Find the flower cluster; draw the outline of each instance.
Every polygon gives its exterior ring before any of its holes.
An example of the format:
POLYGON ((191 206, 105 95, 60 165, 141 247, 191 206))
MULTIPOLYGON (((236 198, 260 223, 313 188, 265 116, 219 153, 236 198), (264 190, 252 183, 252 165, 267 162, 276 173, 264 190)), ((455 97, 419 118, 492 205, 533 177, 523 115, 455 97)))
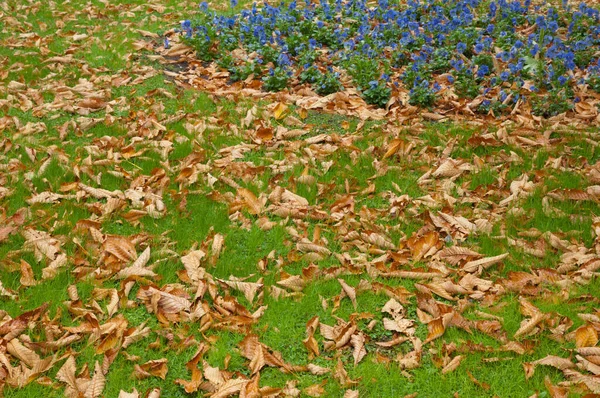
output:
POLYGON ((289 4, 253 6, 249 9, 236 10, 237 2, 232 1, 229 13, 217 13, 209 10, 206 3, 200 4, 200 11, 194 19, 182 21, 180 31, 184 38, 196 48, 198 56, 204 61, 214 61, 230 72, 231 80, 240 80, 252 75, 263 80, 265 90, 282 90, 294 82, 312 85, 315 92, 324 95, 343 89, 339 76, 353 83, 367 102, 383 107, 400 88, 408 91, 410 104, 426 107, 434 105, 440 90, 452 90, 458 98, 479 99, 480 110, 501 112, 519 101, 531 101, 537 114, 548 116, 568 109, 577 99, 576 92, 586 85, 597 90, 600 73, 600 11, 583 3, 576 8, 565 2, 552 6, 533 5, 530 0, 519 1, 497 0, 462 0, 450 2, 437 0, 410 0, 399 5, 380 0, 376 7, 369 7, 365 0, 320 0, 317 4, 307 0, 300 4, 293 0, 289 4), (561 106, 548 107, 544 97, 561 100, 561 106))

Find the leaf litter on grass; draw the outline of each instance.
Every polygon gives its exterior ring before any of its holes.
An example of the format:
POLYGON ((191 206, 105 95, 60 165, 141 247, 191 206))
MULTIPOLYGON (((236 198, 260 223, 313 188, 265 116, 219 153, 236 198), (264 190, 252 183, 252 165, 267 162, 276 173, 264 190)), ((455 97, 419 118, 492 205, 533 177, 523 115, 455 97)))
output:
MULTIPOLYGON (((594 130, 570 134, 561 129, 541 130, 506 124, 459 134, 448 124, 417 121, 408 127, 394 119, 376 122, 347 118, 336 124, 308 109, 294 106, 285 98, 271 103, 233 102, 213 97, 206 112, 200 94, 163 82, 149 47, 140 42, 151 28, 126 38, 129 53, 117 69, 91 65, 85 58, 91 43, 108 49, 114 33, 104 43, 95 32, 121 25, 125 31, 138 21, 174 20, 178 13, 157 3, 121 5, 92 4, 83 11, 74 5, 51 5, 53 28, 35 3, 23 3, 14 10, 1 5, 7 16, 19 13, 38 23, 36 34, 9 17, 6 25, 20 29, 18 35, 1 32, 13 66, 2 75, 0 199, 0 297, 0 388, 10 397, 34 384, 67 396, 157 397, 201 393, 211 396, 365 396, 419 393, 428 396, 420 369, 445 380, 463 372, 473 395, 519 395, 498 388, 491 376, 469 361, 475 356, 490 366, 507 361, 520 363, 524 373, 511 376, 534 395, 546 388, 551 395, 600 393, 599 312, 597 291, 600 173, 594 130), (374 383, 365 376, 376 365, 402 375, 402 386, 381 378, 374 383), (242 336, 219 362, 208 362, 222 340, 233 335, 242 336), (578 178, 584 186, 556 186, 566 172, 578 178), (491 170, 494 179, 483 185, 471 183, 482 170, 491 170), (59 277, 69 281, 59 291, 43 292, 59 277), (584 139, 592 148, 586 156, 574 155, 584 139), (122 385, 112 386, 113 374, 129 372, 122 385), (40 72, 22 80, 16 75, 39 65, 40 72), (293 314, 272 313, 281 303, 293 314), (546 161, 538 165, 531 161, 543 151, 546 161), (442 136, 441 144, 430 140, 431 133, 442 136), (122 13, 118 23, 102 24, 122 13), (184 104, 183 92, 194 100, 184 104)), ((222 95, 241 100, 244 91, 222 95)))

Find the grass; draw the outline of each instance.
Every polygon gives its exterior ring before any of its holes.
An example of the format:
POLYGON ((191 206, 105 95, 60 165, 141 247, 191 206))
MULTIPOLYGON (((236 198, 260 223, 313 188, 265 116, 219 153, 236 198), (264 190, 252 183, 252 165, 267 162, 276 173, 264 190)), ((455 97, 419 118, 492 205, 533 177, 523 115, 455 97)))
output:
MULTIPOLYGON (((330 368, 339 355, 362 397, 396 397, 418 392, 419 396, 518 397, 534 395, 546 396, 544 377, 558 383, 565 379, 555 368, 539 367, 532 378, 526 381, 521 363, 552 355, 567 356, 572 343, 557 345, 546 330, 533 337, 534 352, 521 356, 504 352, 469 352, 469 344, 481 344, 497 349, 501 344, 486 334, 449 328, 443 337, 424 347, 422 366, 403 374, 394 360, 411 348, 408 343, 386 350, 373 343, 392 337, 383 327, 381 309, 390 297, 370 290, 358 293, 356 309, 348 298, 342 298, 339 277, 355 288, 361 281, 376 282, 418 293, 413 280, 369 276, 365 263, 383 254, 398 255, 401 267, 406 239, 432 229, 429 214, 440 210, 473 219, 488 219, 494 226, 492 234, 474 234, 457 243, 491 257, 509 251, 509 259, 481 274, 500 284, 512 272, 557 268, 563 253, 550 249, 542 259, 509 244, 509 237, 533 244, 537 238, 522 237, 524 231, 550 232, 588 250, 597 244, 592 222, 600 213, 599 202, 547 199, 550 191, 591 186, 585 167, 600 160, 598 149, 576 134, 560 135, 561 142, 543 147, 523 147, 516 144, 473 145, 471 139, 482 131, 455 123, 429 124, 419 131, 386 132, 385 123, 309 111, 302 121, 309 133, 282 143, 264 143, 223 165, 222 148, 253 143, 251 129, 241 128, 241 120, 254 105, 262 116, 266 102, 224 100, 172 83, 150 52, 135 49, 135 43, 144 39, 136 29, 154 32, 176 26, 181 16, 198 7, 194 2, 164 1, 165 11, 160 13, 137 0, 124 4, 75 1, 46 8, 27 3, 4 8, 6 15, 22 18, 23 23, 16 34, 7 24, 0 23, 0 63, 21 66, 1 76, 2 98, 7 98, 10 81, 21 81, 35 93, 24 92, 32 107, 0 106, 0 116, 19 121, 0 130, 0 164, 0 185, 11 190, 10 196, 0 197, 0 222, 25 207, 30 214, 17 232, 0 242, 0 282, 19 296, 16 300, 0 298, 0 306, 11 318, 49 302, 49 317, 62 326, 79 326, 84 318, 68 311, 66 286, 75 285, 85 309, 95 311, 92 290, 96 287, 123 289, 123 281, 80 276, 101 267, 98 242, 86 230, 73 231, 77 223, 99 223, 102 234, 148 238, 144 243, 152 248, 151 264, 158 277, 139 283, 184 286, 179 274, 184 268, 179 258, 194 246, 208 252, 215 232, 224 235, 224 251, 213 265, 204 264, 214 278, 263 278, 264 294, 250 304, 239 290, 219 291, 252 311, 265 304, 268 308, 251 328, 263 344, 280 353, 286 362, 297 365, 313 363, 330 368), (221 180, 212 184, 204 171, 189 185, 177 180, 186 162, 197 155, 196 167, 207 165, 213 177, 225 177, 265 198, 279 185, 307 199, 311 210, 331 214, 333 205, 351 192, 353 210, 343 209, 337 219, 278 217, 265 210, 257 217, 244 209, 235 214, 236 189, 221 180), (75 181, 111 191, 140 187, 162 197, 167 210, 163 217, 145 216, 132 223, 125 216, 132 203, 103 218, 107 200, 87 197, 64 199, 55 204, 27 204, 27 200, 40 192, 75 193, 66 188, 75 181), (350 347, 325 352, 312 360, 302 342, 306 335, 306 322, 316 315, 327 325, 365 315, 356 325, 367 337, 367 356, 354 367, 350 347), (47 259, 38 261, 20 233, 21 228, 43 229, 59 240, 69 260, 55 278, 41 279, 47 259), (80 116, 72 108, 48 105, 60 101, 65 89, 84 82, 113 102, 112 108, 80 116), (313 262, 324 273, 310 280, 298 298, 277 300, 268 292, 285 274, 302 275, 313 262), (473 164, 479 160, 484 164, 450 182, 440 178, 419 185, 419 177, 439 166, 441 154, 473 164), (382 250, 369 243, 359 248, 343 238, 351 232, 377 232, 399 245, 398 250, 382 250), (320 260, 304 261, 296 248, 296 237, 316 238, 334 253, 320 260), (536 184, 531 194, 502 209, 496 203, 510 195, 510 183, 525 174, 536 184), (453 343, 466 356, 457 371, 442 375, 438 356, 453 343), (382 158, 390 141, 397 137, 416 145, 409 154, 382 158), (31 264, 37 286, 21 286, 20 260, 31 264), (303 140, 322 134, 332 136, 331 146, 307 145, 303 140), (77 63, 60 65, 44 62, 48 57, 72 54, 77 63), (25 135, 19 126, 43 122, 47 131, 25 135), (152 72, 135 84, 113 85, 113 77, 136 78, 152 72), (141 155, 123 159, 121 150, 130 144, 141 155), (167 131, 143 130, 154 117, 167 131), (40 36, 40 46, 18 36, 32 32, 40 36), (197 134, 187 123, 206 122, 206 131, 197 134), (267 230, 259 228, 259 216, 278 224, 267 230), (316 179, 314 184, 299 182, 305 170, 316 179), (92 38, 73 43, 74 33, 86 33, 92 38), (405 204, 393 203, 393 198, 405 194, 411 199, 405 204), (151 178, 162 169, 166 179, 159 184, 151 178), (168 142, 173 148, 164 155, 159 148, 168 142), (86 118, 98 118, 96 124, 88 128, 86 118), (6 46, 15 39, 26 47, 6 46), (283 163, 291 167, 281 171, 274 166, 283 163), (466 371, 490 389, 473 382, 466 371), (372 318, 377 322, 371 330, 366 327, 372 318), (258 262, 266 261, 266 271, 262 272, 258 262), (339 145, 338 136, 352 145, 339 145), (546 201, 557 211, 549 214, 546 201), (427 205, 426 194, 436 203, 427 205), (214 200, 216 191, 225 199, 214 200), (562 167, 547 167, 557 161, 562 167), (454 149, 444 152, 450 142, 454 149)), ((189 397, 174 381, 191 377, 185 366, 201 341, 211 346, 203 358, 212 366, 249 376, 248 362, 238 348, 246 333, 215 328, 200 332, 196 324, 172 323, 173 337, 136 297, 138 284, 127 297, 132 305, 120 309, 130 328, 145 323, 153 330, 147 338, 126 348, 129 355, 141 357, 137 363, 166 357, 169 369, 166 379, 133 379, 134 363, 119 354, 108 372, 104 396, 112 397, 135 388, 142 393, 159 386, 164 397, 189 397), (197 342, 189 346, 183 343, 187 337, 197 342), (160 341, 156 348, 147 348, 153 341, 160 341)), ((571 319, 574 329, 584 323, 577 314, 596 311, 599 279, 594 276, 588 285, 576 284, 563 292, 555 285, 543 284, 544 294, 530 300, 544 312, 571 319), (571 300, 558 300, 564 292, 571 300)), ((271 367, 261 371, 261 386, 281 387, 295 379, 301 389, 322 383, 326 396, 342 396, 346 389, 330 375, 316 376, 303 371, 288 375, 271 367)), ((516 293, 506 293, 496 309, 471 299, 465 318, 479 320, 476 309, 503 317, 503 328, 511 338, 523 322, 516 293)), ((63 385, 55 380, 50 387, 33 382, 22 388, 4 387, 4 397, 63 396, 63 385)), ((103 359, 86 339, 58 352, 76 352, 78 371, 103 359)), ((405 305, 408 317, 417 320, 415 295, 405 305)), ((39 324, 26 332, 31 339, 42 339, 39 324)), ((428 327, 416 320, 417 334, 424 341, 428 327)), ((290 106, 290 114, 301 120, 301 110, 290 106)), ((291 128, 284 119, 265 122, 291 128)), ((456 283, 462 276, 453 271, 449 278, 456 283)), ((46 374, 54 380, 57 365, 46 374)), ((80 98, 62 99, 73 106, 80 98)), ((321 349, 325 339, 317 333, 321 349)), ((96 303, 104 309, 108 300, 96 303)))

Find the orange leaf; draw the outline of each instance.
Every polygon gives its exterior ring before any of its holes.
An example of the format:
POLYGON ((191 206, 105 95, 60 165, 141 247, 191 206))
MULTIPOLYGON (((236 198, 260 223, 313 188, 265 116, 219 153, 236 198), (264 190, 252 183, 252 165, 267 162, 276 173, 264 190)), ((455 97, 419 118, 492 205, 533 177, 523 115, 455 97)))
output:
POLYGON ((598 342, 598 333, 592 325, 583 325, 575 331, 575 343, 578 348, 585 347, 591 347, 595 346, 598 342))
POLYGON ((249 210, 250 214, 257 215, 262 212, 262 204, 254 194, 249 190, 245 188, 239 188, 237 192, 244 200, 249 210))
POLYGON ((442 317, 439 317, 428 323, 428 334, 427 338, 424 342, 424 344, 428 343, 440 337, 445 333, 445 328, 444 323, 442 317))
POLYGON ((436 231, 432 231, 419 238, 413 237, 408 240, 407 244, 410 249, 414 259, 414 261, 418 261, 422 259, 431 250, 437 246, 439 242, 439 235, 436 231))

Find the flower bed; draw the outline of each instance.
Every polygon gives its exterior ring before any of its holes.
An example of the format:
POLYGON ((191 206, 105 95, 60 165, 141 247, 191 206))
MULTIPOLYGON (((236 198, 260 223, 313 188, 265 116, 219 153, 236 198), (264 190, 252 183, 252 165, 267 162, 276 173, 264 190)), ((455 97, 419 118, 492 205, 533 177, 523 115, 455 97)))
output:
POLYGON ((403 92, 407 104, 427 108, 448 108, 459 102, 469 101, 470 109, 476 112, 499 115, 512 112, 518 104, 527 104, 532 115, 550 117, 573 109, 578 102, 590 100, 595 105, 600 94, 600 11, 583 3, 579 4, 534 5, 528 0, 521 2, 465 0, 455 2, 437 1, 410 1, 392 5, 386 0, 373 4, 358 0, 291 3, 275 7, 268 4, 240 10, 234 0, 229 14, 225 15, 209 10, 207 3, 201 3, 198 15, 182 22, 180 32, 185 42, 195 48, 197 57, 206 62, 214 62, 229 74, 230 82, 261 79, 263 91, 280 91, 295 85, 307 85, 318 95, 328 95, 353 85, 367 103, 384 108, 403 92))

